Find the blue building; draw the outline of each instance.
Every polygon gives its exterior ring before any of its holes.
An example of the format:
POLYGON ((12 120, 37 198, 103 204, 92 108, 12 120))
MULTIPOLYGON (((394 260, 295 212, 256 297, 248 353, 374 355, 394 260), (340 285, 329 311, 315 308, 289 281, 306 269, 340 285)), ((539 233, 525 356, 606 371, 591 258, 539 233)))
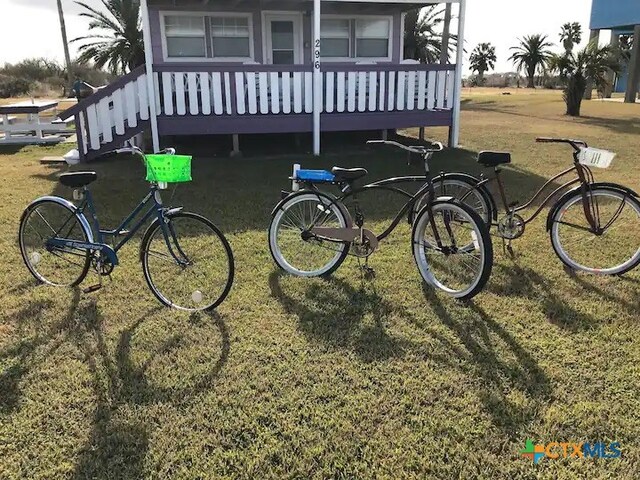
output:
POLYGON ((590 20, 591 38, 598 38, 600 30, 611 30, 612 37, 611 44, 617 46, 621 35, 633 35, 633 46, 630 60, 625 71, 618 75, 616 80, 615 91, 625 91, 625 102, 633 103, 640 87, 640 0, 593 0, 590 20))

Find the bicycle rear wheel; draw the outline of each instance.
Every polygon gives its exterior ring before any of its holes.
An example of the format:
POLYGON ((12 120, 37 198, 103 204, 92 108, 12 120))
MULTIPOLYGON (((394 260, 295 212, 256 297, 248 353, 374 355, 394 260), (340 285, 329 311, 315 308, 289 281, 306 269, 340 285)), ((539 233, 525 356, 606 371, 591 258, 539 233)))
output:
POLYGON ((470 299, 481 291, 490 276, 493 263, 493 252, 492 243, 487 226, 476 212, 468 206, 458 202, 436 201, 431 206, 427 205, 420 212, 414 224, 412 235, 414 259, 421 274, 426 283, 439 289, 456 299, 470 299))
POLYGON ((81 222, 74 208, 49 199, 44 199, 36 201, 27 207, 22 215, 19 228, 19 244, 22 257, 31 274, 39 281, 48 285, 70 287, 78 285, 86 276, 90 267, 91 254, 88 250, 70 247, 62 247, 47 245, 47 241, 53 238, 60 238, 84 242, 88 242, 91 236, 81 222))
POLYGON ((230 245, 224 236, 212 222, 196 213, 180 212, 166 217, 166 232, 169 240, 165 239, 161 222, 156 222, 149 227, 142 241, 141 248, 141 256, 144 275, 149 287, 158 300, 165 305, 181 310, 192 311, 210 310, 218 306, 227 296, 232 286, 234 274, 234 260, 230 245))
POLYGON ((587 196, 589 204, 587 208, 592 211, 601 232, 594 232, 586 217, 582 194, 578 191, 555 207, 550 232, 551 242, 555 252, 562 262, 572 269, 591 273, 613 275, 625 273, 640 263, 640 202, 632 196, 620 190, 603 187, 595 187, 587 196))
POLYGON ((351 224, 340 208, 328 196, 318 193, 304 193, 299 195, 294 195, 279 208, 272 219, 269 229, 269 246, 273 259, 280 268, 293 275, 309 277, 329 275, 339 267, 347 256, 349 249, 349 244, 342 242, 334 242, 313 237, 303 238, 303 232, 307 232, 311 226, 333 228, 345 228, 351 224))

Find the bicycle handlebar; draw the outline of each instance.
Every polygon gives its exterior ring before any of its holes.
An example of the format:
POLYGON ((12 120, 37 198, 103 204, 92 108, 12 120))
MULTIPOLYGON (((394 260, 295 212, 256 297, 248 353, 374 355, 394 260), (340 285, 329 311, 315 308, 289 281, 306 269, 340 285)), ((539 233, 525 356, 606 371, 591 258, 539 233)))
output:
POLYGON ((391 145, 402 149, 412 153, 425 154, 438 152, 444 149, 442 143, 438 142, 432 142, 437 148, 428 148, 425 146, 408 146, 394 141, 384 140, 369 140, 366 144, 382 144, 391 145))
POLYGON ((541 137, 536 138, 536 142, 541 143, 565 143, 571 145, 577 152, 581 150, 581 147, 586 148, 588 147, 587 143, 581 140, 569 139, 561 138, 541 137))

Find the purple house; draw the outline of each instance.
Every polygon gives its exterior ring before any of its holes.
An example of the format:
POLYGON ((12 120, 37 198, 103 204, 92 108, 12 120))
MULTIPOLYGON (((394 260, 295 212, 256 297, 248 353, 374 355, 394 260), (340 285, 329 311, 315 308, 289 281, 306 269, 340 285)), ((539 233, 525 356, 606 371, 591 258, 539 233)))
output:
MULTIPOLYGON (((404 19, 407 11, 437 2, 404 0, 142 0, 142 20, 147 63, 68 110, 61 117, 75 115, 80 155, 83 160, 90 160, 146 129, 151 130, 155 150, 159 149, 160 137, 166 135, 233 134, 235 150, 239 148, 239 136, 246 133, 307 132, 313 135, 315 153, 320 154, 320 132, 358 130, 381 130, 411 127, 446 126, 450 128, 450 145, 458 144, 462 49, 458 48, 455 64, 449 63, 447 56, 432 65, 404 59, 404 19)), ((450 30, 452 3, 456 4, 456 33, 462 45, 465 0, 447 0, 443 40, 447 45, 450 30)))

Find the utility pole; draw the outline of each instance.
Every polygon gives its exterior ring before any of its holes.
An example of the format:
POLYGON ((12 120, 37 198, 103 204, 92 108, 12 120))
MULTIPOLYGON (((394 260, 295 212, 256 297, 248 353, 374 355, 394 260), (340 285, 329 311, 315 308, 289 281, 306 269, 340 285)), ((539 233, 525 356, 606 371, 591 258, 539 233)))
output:
POLYGON ((67 85, 67 96, 71 93, 74 80, 72 73, 72 68, 67 37, 66 28, 64 17, 62 4, 62 0, 57 0, 57 4, 59 16, 60 26, 63 44, 68 80, 67 85))

